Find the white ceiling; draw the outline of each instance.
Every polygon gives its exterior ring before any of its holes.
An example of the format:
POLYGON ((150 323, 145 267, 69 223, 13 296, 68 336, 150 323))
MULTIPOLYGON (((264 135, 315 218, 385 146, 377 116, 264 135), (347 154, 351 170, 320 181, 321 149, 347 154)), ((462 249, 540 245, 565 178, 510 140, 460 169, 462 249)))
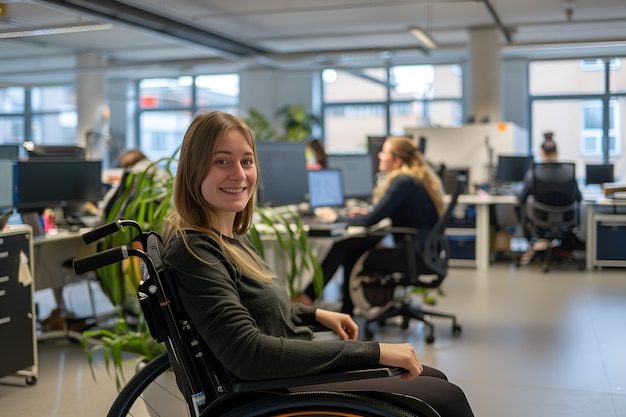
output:
POLYGON ((500 34, 503 58, 519 57, 528 58, 626 55, 626 0, 122 0, 35 0, 27 1, 6 0, 6 15, 0 18, 0 84, 27 83, 35 84, 57 80, 72 79, 77 72, 104 71, 111 76, 144 76, 241 70, 258 66, 292 70, 308 70, 325 66, 359 66, 386 62, 397 63, 449 62, 467 59, 470 28, 496 25, 500 34), (113 22, 112 30, 1 39, 5 32, 72 25, 91 22, 113 22), (440 47, 427 53, 408 32, 410 26, 420 26, 431 34, 440 47), (80 52, 102 57, 88 64, 77 63, 76 56, 80 52))

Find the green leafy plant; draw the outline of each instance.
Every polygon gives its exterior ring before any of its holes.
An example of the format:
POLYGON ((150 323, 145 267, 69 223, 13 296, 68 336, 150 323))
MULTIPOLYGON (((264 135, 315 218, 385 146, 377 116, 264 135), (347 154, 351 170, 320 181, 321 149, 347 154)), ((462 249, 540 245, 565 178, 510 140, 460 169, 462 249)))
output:
POLYGON ((315 115, 307 112, 304 106, 300 105, 288 105, 279 109, 276 113, 276 117, 282 120, 282 124, 285 130, 285 135, 279 138, 281 140, 297 142, 306 140, 310 137, 313 127, 321 124, 321 119, 315 115))
MULTIPOLYGON (((96 271, 103 291, 118 312, 118 317, 112 329, 105 328, 83 331, 83 345, 93 376, 94 354, 99 351, 103 351, 106 369, 109 374, 113 373, 117 388, 120 389, 124 380, 122 352, 134 353, 140 356, 141 360, 148 361, 165 351, 165 346, 152 338, 140 308, 137 293, 137 289, 143 277, 139 259, 129 258, 124 261, 100 268, 96 271)), ((140 172, 131 172, 125 175, 120 186, 120 193, 115 196, 105 220, 107 223, 120 219, 132 219, 138 222, 144 230, 160 231, 165 216, 172 206, 172 198, 174 175, 172 166, 177 159, 173 156, 156 161, 140 172)), ((136 230, 125 228, 103 239, 100 243, 100 251, 123 245, 141 246, 140 242, 134 242, 136 230)))
POLYGON ((265 249, 262 235, 270 236, 277 246, 279 255, 284 265, 284 278, 290 295, 293 299, 301 293, 304 275, 311 274, 315 290, 317 294, 321 293, 324 284, 323 272, 308 238, 307 232, 299 214, 294 210, 288 207, 281 208, 257 207, 256 213, 258 217, 258 221, 253 222, 248 234, 249 238, 261 255, 265 259, 265 249))
POLYGON ((276 135, 275 131, 271 127, 270 123, 264 115, 258 111, 253 109, 249 109, 246 116, 243 118, 245 122, 251 130, 256 140, 261 141, 271 141, 276 139, 276 135))

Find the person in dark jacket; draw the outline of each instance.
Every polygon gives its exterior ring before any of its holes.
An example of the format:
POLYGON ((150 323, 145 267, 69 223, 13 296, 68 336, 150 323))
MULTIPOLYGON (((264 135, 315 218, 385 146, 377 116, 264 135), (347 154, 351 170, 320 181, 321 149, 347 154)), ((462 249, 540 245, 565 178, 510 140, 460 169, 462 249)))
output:
MULTIPOLYGON (((422 365, 410 343, 384 343, 357 340, 358 327, 350 315, 290 302, 285 288, 245 237, 251 223, 254 209, 254 196, 258 183, 258 168, 253 135, 245 123, 235 116, 220 112, 198 114, 190 125, 183 139, 174 187, 174 210, 166 218, 163 234, 166 249, 163 261, 175 271, 183 305, 204 341, 223 366, 238 377, 248 380, 312 375, 317 373, 383 365, 400 367, 408 370, 400 377, 381 380, 373 379, 353 382, 352 388, 404 393, 418 397, 436 409, 443 416, 474 416, 463 390, 449 381, 441 371, 422 365), (323 325, 337 334, 339 340, 314 340, 309 325, 323 325)), ((337 383, 334 389, 344 389, 348 386, 337 383)))
MULTIPOLYGON (((345 222, 354 226, 371 226, 388 217, 393 227, 406 227, 419 230, 417 248, 421 249, 430 230, 436 223, 444 209, 442 184, 440 179, 418 150, 417 144, 411 138, 391 136, 386 139, 378 155, 379 163, 379 171, 382 175, 373 192, 373 205, 368 209, 361 207, 352 207, 347 216, 340 217, 333 208, 321 208, 316 211, 316 215, 328 222, 345 222)), ((380 236, 367 236, 337 240, 321 263, 325 281, 330 281, 339 267, 343 266, 343 284, 342 288, 343 304, 342 311, 352 315, 353 305, 349 291, 349 280, 353 267, 362 255, 380 242, 380 236)), ((315 290, 311 284, 304 292, 310 300, 315 299, 315 290)))

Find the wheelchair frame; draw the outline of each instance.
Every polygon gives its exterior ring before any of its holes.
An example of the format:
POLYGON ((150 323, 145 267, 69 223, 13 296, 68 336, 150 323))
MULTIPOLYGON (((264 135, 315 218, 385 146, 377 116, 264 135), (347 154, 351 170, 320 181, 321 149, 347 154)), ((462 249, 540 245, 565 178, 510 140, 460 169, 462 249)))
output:
POLYGON ((82 239, 87 243, 92 243, 125 227, 136 228, 143 249, 130 248, 125 245, 73 260, 74 271, 79 274, 132 257, 137 257, 142 261, 143 279, 138 291, 141 306, 152 337, 165 344, 167 351, 147 364, 144 368, 134 375, 122 389, 108 412, 108 417, 127 416, 134 405, 142 398, 145 390, 162 374, 171 368, 174 372, 178 388, 192 417, 218 416, 229 417, 243 416, 252 417, 293 416, 340 416, 439 417, 438 413, 421 399, 406 395, 374 391, 353 391, 347 392, 329 391, 289 392, 286 388, 352 380, 389 377, 401 374, 404 370, 397 368, 381 367, 299 377, 264 380, 244 381, 230 374, 218 361, 199 336, 189 319, 178 296, 178 292, 173 271, 162 263, 163 246, 160 235, 154 232, 144 232, 139 224, 132 220, 119 220, 104 225, 84 234, 82 239))

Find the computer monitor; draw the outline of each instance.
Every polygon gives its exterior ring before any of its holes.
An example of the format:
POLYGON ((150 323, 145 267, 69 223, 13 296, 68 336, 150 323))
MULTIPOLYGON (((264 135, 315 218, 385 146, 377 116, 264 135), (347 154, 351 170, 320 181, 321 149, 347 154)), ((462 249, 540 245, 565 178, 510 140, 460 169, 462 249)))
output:
POLYGON ((344 194, 346 198, 367 199, 371 197, 374 184, 374 172, 370 156, 366 154, 361 155, 353 154, 348 155, 328 155, 327 160, 328 168, 341 169, 343 178, 344 194))
POLYGON ((614 182, 614 168, 613 164, 586 164, 586 185, 595 184, 601 184, 609 182, 614 182))
POLYGON ((40 212, 47 207, 58 208, 68 208, 88 201, 95 202, 100 201, 103 196, 103 187, 101 177, 102 161, 71 161, 45 160, 38 161, 18 161, 16 173, 17 177, 16 200, 15 205, 20 213, 35 212, 40 212))
POLYGON ((309 195, 309 205, 311 209, 328 206, 333 207, 342 207, 345 203, 344 197, 342 171, 339 169, 324 169, 322 170, 311 170, 307 172, 309 195))
POLYGON ((519 182, 523 181, 526 174, 533 164, 533 156, 504 155, 500 155, 499 154, 495 180, 499 182, 519 182))
POLYGON ((419 152, 423 155, 425 155, 426 149, 427 140, 426 137, 422 136, 419 137, 418 148, 419 152))
POLYGON ((382 149, 383 144, 386 139, 386 136, 367 136, 368 149, 368 153, 370 157, 373 171, 375 175, 378 171, 378 154, 382 149))
POLYGON ((260 141, 256 143, 257 157, 260 172, 258 192, 258 201, 260 205, 269 206, 277 206, 300 203, 305 201, 307 192, 307 176, 305 150, 306 142, 266 142, 260 141))
POLYGON ((0 147, 0 160, 19 160, 19 152, 20 146, 17 144, 2 144, 0 147))
POLYGON ((0 160, 0 212, 13 209, 14 205, 14 172, 17 164, 15 161, 7 160, 0 160))
POLYGON ((470 168, 461 167, 457 168, 446 168, 442 171, 442 183, 444 190, 445 194, 452 194, 456 186, 457 178, 460 174, 466 177, 466 183, 464 188, 461 192, 461 194, 467 194, 469 190, 470 178, 470 168))

